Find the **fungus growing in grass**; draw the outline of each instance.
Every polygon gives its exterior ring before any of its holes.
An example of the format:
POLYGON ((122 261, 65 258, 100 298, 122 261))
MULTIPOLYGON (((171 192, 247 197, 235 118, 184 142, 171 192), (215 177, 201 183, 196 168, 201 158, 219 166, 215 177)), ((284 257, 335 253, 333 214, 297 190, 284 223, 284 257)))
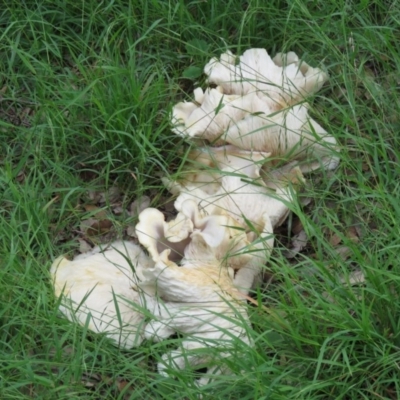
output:
MULTIPOLYGON (((179 369, 196 366, 212 361, 203 351, 207 348, 223 348, 221 357, 228 357, 238 344, 248 346, 252 344, 248 335, 249 323, 245 301, 249 291, 256 281, 269 257, 274 244, 273 230, 285 220, 296 199, 297 186, 304 181, 302 173, 319 168, 334 169, 339 161, 332 153, 337 141, 309 116, 305 98, 319 90, 328 77, 325 73, 302 62, 295 53, 278 54, 272 59, 264 49, 250 49, 237 59, 230 51, 210 60, 204 69, 208 82, 218 86, 204 91, 200 88, 194 89, 194 101, 178 103, 172 110, 173 130, 177 135, 208 140, 214 147, 203 147, 189 153, 181 176, 174 181, 163 178, 164 185, 176 196, 175 207, 179 214, 167 223, 163 214, 153 207, 141 211, 135 230, 140 244, 148 250, 149 257, 135 244, 119 241, 104 250, 98 248, 71 261, 61 257, 54 261, 51 269, 56 297, 63 296, 60 308, 69 320, 78 322, 96 332, 103 332, 116 343, 127 348, 139 345, 144 338, 160 341, 178 332, 184 335, 180 348, 164 354, 157 370, 166 376, 168 368, 179 369), (144 310, 152 319, 145 325, 144 310), (282 157, 286 163, 276 167, 282 157)), ((211 363, 208 373, 222 373, 221 369, 211 363)), ((198 380, 199 385, 206 383, 208 378, 198 380)))
MULTIPOLYGON (((185 335, 180 347, 163 355, 162 360, 158 365, 158 371, 165 376, 168 369, 185 369, 210 361, 202 349, 213 347, 225 347, 222 356, 227 357, 236 344, 237 339, 245 345, 251 344, 247 332, 249 322, 243 297, 235 287, 233 279, 234 273, 231 267, 216 257, 225 251, 229 237, 230 226, 221 225, 216 217, 210 217, 200 229, 196 228, 190 235, 190 241, 184 251, 184 256, 179 266, 169 259, 170 250, 163 250, 158 256, 154 266, 143 271, 146 280, 139 284, 144 292, 155 287, 157 298, 155 307, 151 310, 156 317, 147 324, 145 331, 146 338, 160 341, 177 332, 185 335)), ((206 383, 206 379, 200 379, 198 385, 206 383)), ((211 366, 210 370, 217 374, 217 369, 211 366)))
MULTIPOLYGON (((181 213, 188 215, 184 209, 190 201, 196 204, 208 216, 230 217, 247 235, 248 242, 251 246, 252 259, 243 267, 236 268, 235 285, 240 288, 243 293, 247 293, 257 280, 272 250, 274 241, 273 229, 281 224, 286 218, 295 199, 296 187, 304 181, 300 168, 290 165, 262 173, 267 177, 267 184, 260 177, 261 164, 269 155, 265 153, 245 151, 232 146, 224 146, 217 148, 202 148, 189 153, 187 160, 188 164, 194 163, 198 170, 197 174, 188 167, 181 180, 173 182, 166 179, 163 180, 170 191, 178 196, 175 202, 175 208, 181 213)), ((196 226, 200 228, 198 221, 196 226)))
POLYGON ((218 147, 202 147, 191 151, 186 158, 186 163, 177 180, 173 181, 166 178, 161 178, 164 184, 172 194, 178 195, 181 191, 182 187, 188 185, 195 186, 201 189, 208 194, 215 194, 221 186, 222 177, 226 174, 222 171, 229 169, 234 174, 245 177, 249 179, 256 179, 260 177, 260 170, 262 166, 268 159, 271 153, 243 150, 232 145, 227 145, 218 147))
POLYGON ((229 215, 207 216, 200 212, 195 201, 189 199, 182 203, 178 216, 173 220, 166 222, 163 214, 156 209, 150 208, 143 211, 139 216, 139 222, 136 227, 136 233, 139 241, 148 251, 154 262, 157 262, 162 253, 167 249, 169 250, 168 258, 174 261, 179 262, 186 253, 189 243, 193 252, 194 250, 192 237, 193 233, 201 231, 203 239, 209 247, 209 251, 214 250, 214 255, 221 263, 223 262, 236 270, 249 261, 251 257, 246 251, 250 245, 246 232, 229 215), (168 234, 171 232, 170 226, 174 228, 177 234, 173 236, 168 234), (178 253, 177 249, 182 252, 178 253))
POLYGON ((219 60, 214 58, 205 66, 205 72, 208 76, 208 81, 218 85, 216 89, 207 89, 204 93, 198 87, 195 91, 195 102, 178 103, 173 109, 172 114, 173 131, 180 136, 205 139, 214 145, 220 145, 226 143, 232 144, 241 149, 268 152, 274 157, 285 157, 291 160, 308 160, 301 168, 304 173, 318 168, 322 165, 326 169, 334 169, 338 163, 338 159, 332 152, 337 151, 336 140, 330 135, 313 119, 308 114, 308 104, 304 102, 305 97, 318 91, 328 76, 317 68, 312 68, 305 63, 300 61, 296 54, 292 52, 286 54, 278 53, 272 60, 264 49, 252 49, 245 52, 239 59, 239 63, 235 64, 235 57, 229 52, 223 54, 219 60))
POLYGON ((261 161, 268 157, 267 153, 243 151, 239 150, 232 145, 219 148, 204 148, 188 155, 192 157, 204 167, 197 173, 183 173, 183 179, 176 181, 163 180, 169 190, 174 194, 178 196, 175 202, 175 208, 182 213, 182 205, 189 199, 193 200, 207 215, 229 215, 239 223, 246 231, 250 231, 253 226, 261 232, 265 224, 264 217, 265 213, 269 216, 273 228, 281 224, 288 214, 290 206, 295 200, 295 188, 304 181, 301 171, 298 167, 291 166, 289 170, 283 167, 281 173, 277 170, 263 174, 269 178, 265 183, 260 177, 261 161), (212 169, 206 169, 210 165, 217 167, 212 169))
POLYGON ((249 93, 257 93, 274 111, 302 101, 307 96, 318 91, 329 77, 323 71, 317 68, 313 68, 299 58, 294 52, 285 53, 278 53, 272 60, 265 49, 248 49, 238 59, 229 51, 221 55, 219 60, 214 58, 204 67, 204 71, 208 78, 208 82, 222 87, 224 94, 244 96, 249 93))
POLYGON ((136 234, 141 245, 145 247, 154 261, 156 262, 160 254, 167 249, 171 250, 170 258, 175 261, 179 261, 183 256, 185 248, 190 240, 189 236, 193 229, 193 222, 180 212, 175 219, 167 223, 163 214, 158 210, 154 208, 148 208, 139 213, 139 221, 135 228, 136 234))
MULTIPOLYGON (((219 137, 229 126, 253 113, 270 114, 273 110, 268 107, 255 93, 250 93, 243 96, 237 95, 228 95, 224 94, 221 86, 214 89, 210 88, 201 95, 202 103, 195 101, 195 103, 182 102, 174 106, 172 113, 173 131, 177 134, 183 136, 196 137, 200 137, 216 144, 220 141, 222 143, 219 137)), ((200 88, 195 90, 201 90, 200 88)))
POLYGON ((60 309, 67 319, 80 324, 97 333, 103 333, 120 347, 129 348, 140 345, 144 337, 144 325, 143 302, 137 284, 143 279, 142 270, 153 267, 154 263, 143 251, 140 247, 132 243, 120 241, 112 244, 106 248, 95 247, 91 252, 77 256, 71 261, 62 256, 55 260, 50 269, 56 297, 62 296, 60 304, 60 309))

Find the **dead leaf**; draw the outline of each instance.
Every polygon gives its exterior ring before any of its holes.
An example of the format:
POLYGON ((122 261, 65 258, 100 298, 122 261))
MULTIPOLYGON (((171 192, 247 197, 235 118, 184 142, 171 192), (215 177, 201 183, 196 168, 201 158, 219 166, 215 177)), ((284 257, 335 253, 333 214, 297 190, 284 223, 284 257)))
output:
POLYGON ((112 210, 115 215, 122 215, 125 211, 125 209, 120 205, 118 205, 114 207, 113 206, 112 210))
POLYGON ((312 202, 312 198, 310 197, 305 196, 301 196, 300 199, 300 204, 304 207, 309 206, 312 202))
POLYGON ((305 231, 303 230, 296 235, 292 237, 291 243, 292 247, 286 251, 284 253, 286 258, 294 258, 306 245, 308 241, 308 237, 305 231))
POLYGON ((175 200, 168 200, 170 201, 166 201, 163 203, 163 207, 165 211, 165 212, 170 213, 174 213, 174 215, 176 211, 174 205, 175 200))
POLYGON ((100 384, 101 382, 101 377, 99 374, 93 373, 83 373, 82 375, 82 379, 81 381, 84 386, 88 388, 92 388, 100 384))
POLYGON ((301 221, 298 217, 296 217, 293 222, 292 225, 292 233, 295 235, 299 234, 300 232, 304 230, 304 227, 301 221))
POLYGON ((101 198, 102 195, 101 192, 96 191, 92 190, 87 191, 88 197, 92 202, 97 204, 101 198))
POLYGON ((147 196, 142 196, 134 201, 130 206, 130 216, 131 216, 136 218, 142 211, 150 206, 151 201, 149 197, 147 196))
POLYGON ((350 248, 347 246, 341 246, 336 249, 335 248, 335 252, 343 261, 348 259, 350 256, 352 252, 350 248))
POLYGON ((364 236, 364 233, 361 227, 361 225, 354 225, 354 227, 356 231, 358 237, 361 238, 364 236))
POLYGON ((88 205, 84 205, 85 210, 88 212, 92 213, 92 218, 98 219, 99 220, 106 219, 107 217, 107 211, 104 209, 98 207, 98 206, 91 204, 86 204, 88 205))
POLYGON ((135 227, 132 225, 130 225, 126 230, 127 235, 131 237, 137 238, 136 231, 135 232, 135 227))
POLYGON ((24 170, 20 170, 22 171, 19 171, 16 177, 16 179, 19 183, 23 183, 23 182, 25 179, 25 174, 24 170))
POLYGON ((334 233, 330 236, 329 243, 334 247, 335 247, 342 241, 341 237, 338 234, 334 233))
POLYGON ((123 391, 130 382, 121 378, 117 378, 116 383, 117 388, 120 392, 123 391))
POLYGON ((358 230, 356 226, 350 226, 347 230, 346 234, 347 238, 348 238, 352 241, 356 243, 358 243, 360 238, 359 229, 358 230))
POLYGON ((88 191, 88 196, 91 201, 96 204, 104 205, 108 202, 112 204, 119 200, 121 195, 119 188, 115 186, 111 186, 108 190, 104 191, 93 191, 95 190, 88 191))
POLYGON ((92 247, 86 241, 82 239, 78 239, 79 243, 79 252, 82 254, 86 253, 90 251, 91 251, 92 247))
POLYGON ((363 272, 359 270, 358 270, 351 272, 347 278, 344 278, 344 277, 340 279, 341 283, 349 283, 350 285, 354 285, 364 283, 366 279, 365 280, 365 276, 363 272))
POLYGON ((81 221, 80 228, 84 235, 91 236, 97 236, 102 235, 109 232, 113 225, 111 221, 107 219, 99 220, 94 218, 90 218, 85 220, 81 221))

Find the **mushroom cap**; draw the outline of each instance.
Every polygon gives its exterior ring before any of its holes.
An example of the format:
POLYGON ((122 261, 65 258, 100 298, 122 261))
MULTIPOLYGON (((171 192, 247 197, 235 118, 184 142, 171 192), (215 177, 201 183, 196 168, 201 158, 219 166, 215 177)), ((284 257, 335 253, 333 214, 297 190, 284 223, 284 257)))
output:
POLYGON ((215 88, 208 88, 202 96, 202 103, 192 102, 187 102, 179 103, 173 107, 172 116, 173 132, 181 136, 200 137, 212 141, 217 141, 220 134, 232 124, 248 115, 249 113, 260 112, 268 114, 273 111, 268 104, 259 99, 255 93, 250 93, 243 96, 237 95, 227 95, 223 93, 221 87, 215 88))
MULTIPOLYGON (((235 223, 230 216, 207 216, 200 211, 196 202, 192 200, 184 202, 178 215, 185 217, 192 222, 193 230, 190 234, 190 240, 184 250, 184 256, 180 266, 170 260, 171 249, 166 249, 160 252, 154 266, 143 271, 145 279, 139 286, 145 292, 154 288, 155 297, 151 297, 147 306, 153 314, 152 320, 145 327, 145 338, 159 341, 168 337, 176 332, 187 335, 182 344, 189 348, 203 348, 223 343, 226 348, 232 348, 238 339, 250 344, 246 331, 248 320, 247 311, 240 292, 234 285, 233 279, 234 274, 230 264, 218 259, 239 243, 235 240, 239 238, 247 243, 247 237, 242 230, 235 229, 235 223), (232 342, 232 336, 238 338, 232 342)), ((184 368, 189 365, 197 365, 198 361, 197 357, 189 359, 183 356, 178 364, 173 364, 173 368, 184 368)), ((158 364, 159 372, 165 374, 165 366, 173 353, 178 351, 163 355, 164 362, 158 364)), ((243 263, 249 259, 247 255, 240 260, 243 263)), ((238 255, 235 261, 239 262, 238 255)))
POLYGON ((189 235, 193 228, 191 222, 183 215, 178 214, 176 219, 167 223, 163 214, 158 210, 154 208, 148 208, 139 213, 139 221, 135 228, 136 234, 141 245, 146 248, 154 262, 157 262, 162 252, 166 249, 171 249, 171 259, 178 261, 183 257, 184 249, 190 240, 189 235))
POLYGON ((324 72, 317 68, 312 68, 306 63, 301 61, 293 51, 286 54, 278 53, 272 60, 265 49, 248 49, 239 58, 238 64, 230 52, 227 57, 214 58, 205 66, 204 71, 208 78, 208 82, 221 86, 226 94, 244 95, 250 93, 255 92, 267 102, 275 110, 303 100, 305 96, 317 92, 328 78, 324 72))
MULTIPOLYGON (((263 152, 250 150, 245 150, 232 145, 223 145, 225 146, 213 147, 204 147, 193 150, 188 154, 187 160, 189 160, 200 168, 215 169, 218 171, 223 171, 228 170, 245 176, 251 179, 255 179, 260 176, 259 172, 261 167, 268 159, 271 154, 267 152, 263 152)), ((193 183, 193 179, 187 178, 193 183)))
POLYGON ((105 250, 98 247, 94 248, 89 254, 79 256, 71 261, 61 256, 53 262, 50 271, 56 297, 63 297, 59 310, 72 322, 76 322, 83 326, 87 324, 89 329, 98 333, 104 333, 116 344, 124 348, 130 348, 138 345, 143 341, 144 321, 142 299, 137 285, 140 280, 144 279, 142 269, 151 268, 155 264, 144 253, 139 246, 129 242, 116 242, 105 250))
MULTIPOLYGON (((186 125, 182 133, 187 134, 191 137, 200 137, 206 139, 212 143, 227 144, 233 145, 237 148, 248 151, 270 153, 272 157, 285 157, 289 160, 308 160, 302 167, 303 173, 322 167, 326 169, 334 169, 338 165, 339 159, 336 155, 338 148, 335 138, 330 134, 308 114, 308 103, 301 103, 278 111, 273 113, 269 111, 265 112, 234 114, 229 114, 229 107, 225 109, 224 120, 222 110, 218 115, 218 120, 194 120, 191 126, 186 125)), ((206 183, 210 178, 202 175, 200 179, 206 179, 206 183)))
POLYGON ((182 203, 182 212, 192 219, 195 230, 191 235, 191 241, 185 249, 185 255, 183 263, 190 264, 190 260, 204 260, 206 254, 209 254, 207 259, 216 260, 221 264, 234 269, 239 269, 251 259, 250 250, 250 243, 247 235, 245 231, 229 214, 217 215, 205 215, 198 210, 198 206, 196 202, 190 199, 182 203))
MULTIPOLYGON (((333 169, 338 165, 339 159, 334 153, 338 151, 336 140, 308 115, 308 106, 304 101, 305 97, 318 91, 329 77, 322 70, 310 67, 293 52, 279 53, 272 59, 264 49, 251 49, 244 52, 237 64, 236 57, 230 52, 224 53, 219 60, 215 58, 211 59, 204 69, 210 83, 218 85, 216 89, 195 90, 196 103, 180 103, 174 107, 172 119, 174 133, 188 137, 205 139, 215 145, 232 144, 242 149, 269 152, 275 157, 287 157, 289 161, 294 159, 307 160, 301 167, 304 173, 320 168, 333 169)), ((208 184, 211 177, 202 175, 201 179, 205 178, 208 184)))
POLYGON ((291 205, 296 199, 295 192, 298 184, 303 179, 300 168, 293 168, 284 175, 280 176, 276 174, 272 187, 268 187, 263 180, 259 179, 254 181, 243 179, 239 176, 227 174, 223 176, 219 190, 213 194, 208 194, 195 185, 181 186, 181 192, 175 201, 174 205, 177 210, 182 211, 183 204, 189 200, 196 202, 203 212, 209 215, 228 215, 232 218, 247 232, 254 230, 261 232, 265 223, 264 218, 265 213, 269 215, 273 227, 278 226, 285 219, 289 212, 291 205), (296 185, 291 184, 295 179, 296 185))
POLYGON ((226 145, 218 147, 203 147, 193 150, 187 155, 186 162, 177 180, 173 182, 166 178, 162 178, 163 183, 172 194, 177 195, 181 192, 186 185, 195 186, 201 189, 208 194, 214 194, 221 188, 221 180, 227 170, 231 174, 241 176, 250 179, 256 179, 260 177, 260 170, 262 166, 268 159, 270 153, 254 151, 244 150, 232 145, 226 145))
POLYGON ((272 157, 287 157, 291 160, 296 159, 319 161, 327 157, 337 159, 334 154, 337 149, 336 140, 323 129, 316 121, 308 116, 308 104, 298 104, 273 115, 271 117, 263 115, 252 115, 243 119, 236 124, 232 126, 223 134, 222 138, 227 142, 244 149, 252 149, 258 151, 270 152, 272 157))

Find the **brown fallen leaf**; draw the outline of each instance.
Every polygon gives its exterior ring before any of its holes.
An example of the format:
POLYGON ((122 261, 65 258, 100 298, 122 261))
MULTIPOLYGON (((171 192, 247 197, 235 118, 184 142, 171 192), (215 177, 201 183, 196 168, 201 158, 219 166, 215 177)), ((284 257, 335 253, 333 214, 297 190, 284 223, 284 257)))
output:
POLYGON ((338 234, 334 233, 330 236, 329 242, 332 246, 336 247, 337 245, 341 243, 342 239, 338 234))
POLYGON ((352 250, 347 246, 339 246, 339 247, 335 249, 335 252, 343 261, 348 259, 350 256, 352 252, 352 250))
POLYGON ((121 378, 117 378, 115 382, 116 385, 119 392, 123 391, 130 383, 131 382, 121 378))
POLYGON ((112 210, 113 214, 116 215, 122 215, 125 211, 125 209, 120 205, 113 207, 112 210))
POLYGON ((296 218, 294 218, 291 229, 293 234, 296 235, 300 233, 300 232, 304 230, 304 227, 301 221, 297 216, 296 218))
POLYGON ((360 240, 360 233, 359 228, 358 230, 356 226, 351 226, 347 229, 346 234, 347 238, 356 243, 358 243, 360 240))
POLYGON ((308 241, 308 237, 305 231, 303 230, 296 235, 294 235, 291 241, 291 245, 292 247, 284 252, 285 257, 289 259, 293 258, 306 246, 308 241))
POLYGON ((121 196, 120 190, 119 188, 115 186, 111 186, 108 190, 104 191, 88 191, 88 196, 91 201, 96 204, 104 205, 108 202, 112 204, 119 200, 121 196))
POLYGON ((174 199, 171 199, 161 203, 163 204, 162 207, 164 208, 165 212, 172 214, 172 213, 175 214, 176 212, 174 205, 174 199))
POLYGON ((360 270, 355 270, 357 271, 352 271, 347 278, 343 277, 340 279, 341 283, 348 283, 351 285, 355 285, 360 284, 365 282, 366 280, 364 273, 360 270))
POLYGON ((19 171, 16 177, 16 179, 19 183, 23 183, 23 182, 25 179, 25 174, 24 170, 20 170, 22 171, 19 171))
POLYGON ((92 204, 85 204, 84 207, 86 211, 91 213, 92 214, 92 218, 100 220, 108 218, 107 217, 107 211, 104 209, 92 204))
POLYGON ((82 254, 89 252, 92 248, 89 244, 88 242, 87 242, 83 239, 78 239, 79 245, 79 252, 82 254))
POLYGON ((134 217, 135 218, 145 209, 149 207, 151 202, 150 198, 147 196, 142 196, 131 203, 130 208, 130 216, 134 217))
POLYGON ((127 235, 131 237, 137 238, 136 232, 135 230, 135 226, 133 225, 129 225, 126 230, 127 235))
POLYGON ((88 237, 102 235, 109 232, 111 229, 113 225, 111 221, 107 219, 99 220, 94 218, 90 218, 85 220, 81 221, 80 227, 81 233, 82 231, 84 235, 90 236, 88 237))

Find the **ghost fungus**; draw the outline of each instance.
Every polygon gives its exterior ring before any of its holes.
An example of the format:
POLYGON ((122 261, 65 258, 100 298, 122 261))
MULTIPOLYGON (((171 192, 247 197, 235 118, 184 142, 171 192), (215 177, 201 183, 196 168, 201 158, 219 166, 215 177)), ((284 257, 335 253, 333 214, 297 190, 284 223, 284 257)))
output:
MULTIPOLYGON (((204 116, 191 115, 186 119, 180 120, 180 125, 173 127, 174 131, 190 137, 200 137, 212 143, 228 143, 245 150, 271 153, 272 157, 285 157, 289 159, 310 160, 310 165, 304 167, 303 172, 315 169, 322 163, 325 169, 334 169, 338 163, 338 158, 334 154, 337 149, 336 139, 330 135, 313 119, 308 114, 308 106, 305 102, 273 112, 266 107, 259 107, 260 112, 232 112, 232 107, 224 107, 216 116, 210 111, 206 120, 204 116), (316 164, 311 167, 312 163, 316 164)), ((209 109, 217 109, 219 103, 215 102, 209 109)), ((260 101, 257 96, 253 96, 249 100, 260 101)), ((247 105, 249 109, 258 108, 247 105)))
POLYGON ((188 185, 198 187, 208 194, 215 194, 221 186, 221 180, 224 175, 224 171, 229 170, 233 174, 250 179, 256 179, 260 177, 260 170, 262 166, 268 159, 271 153, 243 150, 232 145, 226 145, 218 147, 202 147, 191 151, 187 156, 185 166, 179 175, 179 179, 172 181, 166 178, 161 178, 164 184, 172 194, 177 195, 182 191, 182 187, 188 185))
POLYGON ((184 254, 188 257, 187 249, 191 248, 195 252, 192 236, 201 231, 203 241, 209 246, 208 251, 214 251, 213 256, 222 263, 236 270, 248 262, 251 256, 247 254, 250 243, 244 229, 240 226, 228 215, 208 216, 199 211, 198 204, 192 199, 182 202, 177 218, 166 223, 162 213, 155 209, 146 209, 139 216, 139 222, 136 228, 139 241, 148 251, 154 262, 158 261, 163 251, 169 249, 168 258, 179 263, 184 254), (171 227, 176 231, 176 235, 170 235, 171 227))
POLYGON ((222 87, 224 93, 231 95, 244 95, 254 92, 264 99, 274 110, 302 101, 304 97, 318 91, 328 77, 324 72, 317 68, 312 68, 306 63, 301 61, 293 51, 286 54, 278 53, 272 60, 265 49, 249 49, 240 56, 237 64, 234 56, 229 52, 221 55, 220 60, 213 57, 203 70, 208 77, 208 82, 222 87))
POLYGON ((292 52, 285 54, 279 53, 272 59, 264 49, 250 49, 241 56, 237 65, 234 57, 230 52, 223 54, 219 60, 214 58, 205 67, 205 72, 208 76, 208 81, 218 85, 216 89, 207 89, 204 93, 199 87, 195 91, 195 103, 180 103, 173 108, 172 117, 173 131, 179 135, 207 140, 214 145, 220 145, 226 143, 232 144, 242 149, 269 152, 274 157, 284 157, 289 160, 307 160, 301 167, 304 173, 318 168, 333 169, 338 165, 338 158, 334 153, 338 151, 336 140, 308 115, 308 104, 304 102, 305 97, 318 91, 327 78, 326 74, 319 69, 311 67, 292 52))
MULTIPOLYGON (((179 332, 185 336, 180 348, 164 354, 158 368, 160 373, 166 375, 169 369, 182 369, 195 366, 201 363, 210 361, 204 350, 210 347, 224 347, 223 357, 229 356, 229 352, 238 345, 238 340, 244 345, 248 346, 251 342, 247 334, 249 323, 245 304, 240 293, 234 286, 232 268, 223 265, 216 257, 216 248, 223 245, 226 235, 222 235, 214 230, 209 232, 205 229, 196 229, 191 235, 191 241, 185 249, 185 253, 180 266, 169 260, 170 250, 163 250, 153 268, 144 271, 146 280, 140 285, 145 292, 148 286, 156 288, 156 293, 159 298, 156 317, 146 326, 145 336, 150 339, 163 340, 175 332, 179 332)), ((199 384, 206 383, 199 380, 199 384)))
POLYGON ((195 260, 201 259, 202 255, 212 253, 212 257, 218 260, 222 265, 238 270, 248 263, 253 256, 251 253, 252 248, 246 232, 232 217, 227 214, 209 216, 199 211, 198 204, 194 201, 189 199, 182 203, 180 213, 184 215, 192 221, 194 230, 191 236, 191 241, 185 250, 185 260, 188 261, 190 256, 195 260), (206 251, 200 246, 203 242, 208 246, 206 251), (194 236, 196 239, 199 234, 203 240, 193 240, 194 236))
POLYGON ((141 295, 137 286, 139 281, 143 280, 142 269, 151 267, 155 264, 146 256, 139 246, 128 242, 115 242, 105 249, 97 247, 87 254, 82 254, 71 261, 61 256, 53 262, 50 271, 52 278, 56 297, 62 296, 60 307, 61 312, 71 321, 76 322, 83 326, 87 325, 92 332, 103 333, 116 344, 124 348, 129 348, 140 345, 143 339, 144 320, 141 295))
MULTIPOLYGON (((295 199, 296 187, 305 180, 299 168, 291 164, 283 168, 262 172, 268 178, 266 183, 261 179, 260 174, 261 165, 267 158, 269 154, 258 152, 243 151, 233 146, 223 146, 219 148, 203 148, 196 150, 189 154, 188 158, 197 161, 199 168, 214 167, 210 170, 204 169, 196 173, 186 173, 181 181, 175 182, 164 180, 171 192, 178 195, 174 207, 181 213, 188 215, 184 210, 190 202, 195 203, 202 211, 206 215, 232 219, 236 225, 242 228, 247 234, 248 246, 242 246, 248 250, 244 252, 247 256, 252 255, 248 260, 239 262, 239 267, 234 267, 237 272, 235 279, 235 284, 243 293, 247 293, 257 280, 272 251, 274 241, 273 229, 285 220, 295 199)), ((194 225, 201 228, 196 218, 192 218, 194 225)))
POLYGON ((139 213, 139 221, 135 228, 136 234, 141 245, 145 247, 149 253, 152 259, 156 262, 162 252, 166 249, 171 249, 171 259, 178 261, 183 257, 184 249, 190 240, 189 235, 193 228, 191 221, 182 214, 178 214, 177 218, 167 223, 163 214, 155 208, 148 208, 139 213))
MULTIPOLYGON (((289 212, 290 206, 295 200, 295 190, 290 180, 283 180, 274 182, 273 188, 267 186, 262 179, 254 180, 242 178, 240 175, 233 174, 228 170, 223 170, 224 174, 221 179, 220 186, 216 192, 209 194, 197 185, 188 184, 184 186, 179 184, 173 188, 180 193, 175 202, 175 207, 178 211, 182 211, 182 205, 189 199, 195 201, 202 210, 209 215, 222 215, 226 214, 232 217, 241 226, 249 232, 254 226, 258 231, 262 231, 264 224, 264 214, 268 214, 270 218, 273 227, 280 225, 289 212)), ((299 181, 303 180, 301 172, 297 166, 289 172, 299 181)))
POLYGON ((209 140, 215 144, 219 142, 219 137, 228 127, 247 116, 253 113, 269 114, 274 111, 253 92, 242 96, 236 95, 227 95, 223 93, 221 86, 214 89, 210 88, 206 90, 202 97, 202 103, 197 105, 196 103, 186 102, 179 103, 173 107, 172 116, 173 131, 180 136, 199 137, 209 140))
POLYGON ((285 157, 290 160, 306 160, 301 171, 306 172, 322 166, 326 169, 335 169, 338 163, 338 158, 334 154, 337 149, 336 140, 330 135, 314 120, 308 116, 308 105, 304 103, 285 109, 270 116, 261 114, 248 116, 230 127, 221 137, 224 141, 240 148, 258 151, 270 152, 272 157, 285 157))
MULTIPOLYGON (((184 183, 169 183, 173 188, 174 193, 179 193, 175 203, 175 208, 181 213, 188 215, 184 210, 190 202, 195 203, 202 211, 203 215, 218 217, 222 219, 229 217, 237 227, 241 227, 247 234, 248 245, 243 247, 248 250, 243 252, 249 258, 245 261, 239 262, 239 267, 234 267, 237 272, 235 278, 235 285, 242 293, 247 294, 251 287, 257 282, 263 267, 268 260, 274 244, 273 229, 283 223, 296 199, 296 191, 298 186, 305 181, 300 169, 292 164, 273 170, 263 171, 263 176, 267 177, 267 183, 260 178, 260 166, 256 166, 254 162, 251 168, 248 159, 236 159, 232 154, 237 154, 232 146, 227 146, 231 152, 229 161, 223 152, 213 150, 201 152, 199 156, 203 165, 212 164, 222 168, 213 174, 220 176, 214 185, 218 188, 212 192, 206 191, 207 185, 200 185, 197 181, 192 184, 188 178, 184 183), (245 174, 238 174, 238 170, 245 174), (257 176, 259 179, 250 179, 257 176)), ((197 220, 193 218, 194 226, 200 227, 197 220)))

